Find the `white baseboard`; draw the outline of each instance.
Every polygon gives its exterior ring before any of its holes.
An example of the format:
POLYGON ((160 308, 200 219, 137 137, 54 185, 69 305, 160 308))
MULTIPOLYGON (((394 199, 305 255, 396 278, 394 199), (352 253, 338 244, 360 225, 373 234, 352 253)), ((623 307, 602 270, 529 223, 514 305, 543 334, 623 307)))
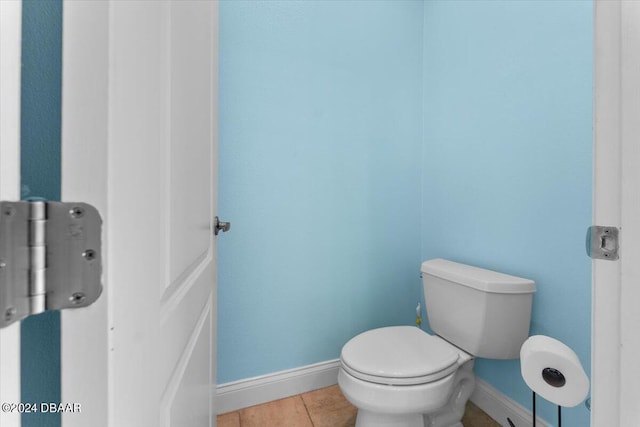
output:
MULTIPOLYGON (((532 426, 532 412, 500 392, 484 381, 476 377, 476 386, 470 400, 503 427, 510 427, 507 418, 511 420, 516 427, 528 427, 532 426)), ((537 415, 537 426, 544 427, 548 427, 548 423, 537 415)))
POLYGON ((337 377, 340 364, 339 358, 337 359, 261 376, 218 385, 216 389, 217 399, 216 403, 217 413, 224 413, 280 399, 337 384, 337 377))

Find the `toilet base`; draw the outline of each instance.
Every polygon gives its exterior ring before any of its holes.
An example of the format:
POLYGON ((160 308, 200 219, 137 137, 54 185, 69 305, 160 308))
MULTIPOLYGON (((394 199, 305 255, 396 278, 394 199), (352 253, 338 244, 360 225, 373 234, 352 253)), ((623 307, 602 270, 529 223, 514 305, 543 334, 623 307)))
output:
POLYGON ((424 415, 424 427, 463 427, 461 420, 464 414, 466 404, 470 397, 475 387, 475 376, 472 369, 474 361, 472 360, 461 367, 456 374, 455 385, 446 405, 438 410, 434 412, 424 415))
MULTIPOLYGON (((358 410, 355 427, 423 427, 431 425, 428 419, 427 420, 423 414, 383 414, 362 410, 358 410)), ((456 422, 445 427, 464 427, 461 422, 456 422)))
MULTIPOLYGON (((453 387, 449 390, 448 398, 434 407, 428 408, 423 408, 423 413, 408 412, 402 413, 395 408, 381 406, 389 403, 396 392, 409 391, 409 388, 401 388, 380 399, 365 401, 375 390, 375 385, 366 383, 353 378, 341 369, 339 373, 339 384, 345 396, 358 410, 355 427, 463 427, 461 420, 463 416, 466 404, 475 386, 475 377, 472 369, 475 361, 471 360, 463 364, 452 377, 453 387), (362 389, 357 386, 366 387, 362 389)), ((407 395, 399 401, 405 402, 411 396, 407 395)), ((436 401, 436 396, 431 396, 432 402, 436 401)), ((418 409, 415 405, 413 410, 418 409)))
POLYGON ((358 410, 355 427, 424 427, 423 414, 384 414, 376 413, 360 409, 358 410))

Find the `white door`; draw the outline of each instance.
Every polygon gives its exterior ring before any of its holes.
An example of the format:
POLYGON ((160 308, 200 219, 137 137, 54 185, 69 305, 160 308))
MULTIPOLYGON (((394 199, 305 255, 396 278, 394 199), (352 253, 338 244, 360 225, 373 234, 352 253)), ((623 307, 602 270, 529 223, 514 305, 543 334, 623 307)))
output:
POLYGON ((595 105, 594 184, 594 224, 620 226, 620 259, 616 261, 593 260, 592 427, 635 427, 640 425, 640 390, 637 385, 640 374, 640 341, 638 332, 640 328, 640 311, 637 306, 640 298, 640 17, 640 2, 615 0, 611 1, 597 1, 595 5, 595 105))
POLYGON ((213 408, 216 346, 216 243, 211 226, 216 212, 217 160, 217 3, 212 1, 127 1, 81 2, 69 0, 63 3, 62 201, 85 201, 98 207, 103 219, 103 294, 92 307, 62 312, 62 403, 80 403, 81 413, 62 413, 63 426, 156 427, 160 426, 191 427, 216 425, 213 408))
MULTIPOLYGON (((21 41, 21 2, 12 2, 0 1, 0 164, 0 200, 19 200, 20 160, 20 87, 21 41)), ((9 327, 0 330, 0 403, 20 403, 20 323, 15 323, 9 327)), ((6 412, 0 409, 0 426, 20 426, 20 414, 16 411, 6 412)))

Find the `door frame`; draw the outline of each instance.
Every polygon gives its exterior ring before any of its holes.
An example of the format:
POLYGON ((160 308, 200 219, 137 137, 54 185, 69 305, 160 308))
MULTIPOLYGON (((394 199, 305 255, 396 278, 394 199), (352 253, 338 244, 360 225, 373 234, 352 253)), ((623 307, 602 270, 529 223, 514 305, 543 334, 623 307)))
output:
MULTIPOLYGON (((0 199, 5 200, 18 200, 20 196, 20 126, 21 86, 22 0, 16 1, 0 1, 0 94, 0 164, 0 199)), ((21 394, 20 381, 20 323, 16 322, 9 327, 0 330, 0 403, 19 403, 21 394)), ((18 427, 22 424, 18 411, 8 413, 0 410, 0 425, 10 425, 18 427)))
POLYGON ((621 228, 619 261, 593 260, 592 265, 592 404, 591 424, 596 427, 613 425, 623 427, 637 425, 640 417, 637 406, 640 396, 633 379, 640 377, 637 359, 640 355, 640 345, 635 338, 640 321, 640 315, 634 305, 640 298, 640 267, 637 262, 640 257, 640 203, 638 195, 640 152, 640 19, 640 3, 620 0, 596 0, 594 4, 594 149, 593 220, 595 225, 609 225, 621 228))

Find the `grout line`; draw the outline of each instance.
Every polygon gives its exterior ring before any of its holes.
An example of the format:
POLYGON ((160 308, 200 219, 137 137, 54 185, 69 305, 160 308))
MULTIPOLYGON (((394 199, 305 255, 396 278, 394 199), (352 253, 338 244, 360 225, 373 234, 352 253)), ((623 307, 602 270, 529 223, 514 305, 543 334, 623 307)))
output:
POLYGON ((303 403, 305 410, 312 426, 313 427, 315 427, 315 425, 312 417, 311 416, 309 409, 307 406, 307 404, 303 397, 303 394, 298 394, 299 397, 303 403))
POLYGON ((241 414, 241 410, 237 410, 239 411, 236 411, 238 415, 238 423, 239 427, 242 427, 243 423, 241 414))

